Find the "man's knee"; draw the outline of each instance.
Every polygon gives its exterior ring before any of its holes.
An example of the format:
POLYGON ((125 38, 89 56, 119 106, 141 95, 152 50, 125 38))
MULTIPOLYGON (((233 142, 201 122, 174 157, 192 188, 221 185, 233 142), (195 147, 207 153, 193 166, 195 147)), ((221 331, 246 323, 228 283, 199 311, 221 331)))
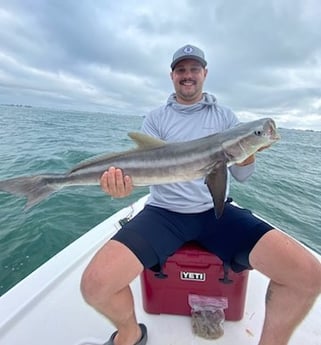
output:
POLYGON ((250 262, 253 268, 257 269, 277 283, 283 285, 290 287, 303 294, 310 296, 321 294, 321 264, 319 259, 317 258, 301 245, 289 236, 277 230, 272 230, 261 238, 252 251, 250 255, 250 262))
POLYGON ((118 292, 130 283, 143 269, 143 267, 141 263, 129 249, 121 243, 111 240, 98 251, 83 273, 80 284, 81 293, 88 304, 93 305, 102 303, 106 303, 118 292))
POLYGON ((307 294, 308 292, 311 296, 315 296, 317 297, 321 292, 321 263, 317 258, 313 257, 311 257, 308 271, 303 272, 303 277, 302 279, 304 283, 303 285, 307 290, 307 294))
POLYGON ((108 302, 108 300, 111 296, 110 290, 108 286, 108 279, 103 279, 103 277, 99 275, 95 272, 95 266, 90 263, 86 268, 82 275, 80 285, 80 289, 83 297, 85 301, 89 304, 93 306, 97 304, 100 300, 103 294, 104 302, 108 302))
MULTIPOLYGON (((321 264, 320 260, 306 249, 300 256, 301 266, 299 263, 293 268, 295 272, 295 279, 287 283, 295 289, 298 289, 301 293, 301 295, 310 298, 314 298, 318 296, 321 292, 321 264)), ((292 254, 295 255, 295 253, 292 254)))

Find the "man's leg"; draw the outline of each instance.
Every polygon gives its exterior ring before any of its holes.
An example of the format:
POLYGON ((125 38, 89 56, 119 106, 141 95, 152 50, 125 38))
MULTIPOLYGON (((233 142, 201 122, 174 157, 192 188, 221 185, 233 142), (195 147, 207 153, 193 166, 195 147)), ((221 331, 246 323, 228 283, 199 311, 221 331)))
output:
POLYGON ((135 314, 133 297, 129 285, 129 283, 142 272, 143 266, 136 256, 126 246, 119 242, 114 240, 109 240, 97 253, 91 261, 83 274, 81 285, 81 290, 84 297, 88 304, 89 304, 106 317, 113 323, 119 331, 114 340, 115 345, 134 345, 141 337, 141 330, 137 323, 135 314))
POLYGON ((257 243, 250 254, 250 265, 271 279, 266 296, 266 308, 265 319, 259 345, 286 345, 296 327, 306 315, 321 292, 321 263, 302 246, 285 234, 276 230, 271 230, 264 235, 257 243))

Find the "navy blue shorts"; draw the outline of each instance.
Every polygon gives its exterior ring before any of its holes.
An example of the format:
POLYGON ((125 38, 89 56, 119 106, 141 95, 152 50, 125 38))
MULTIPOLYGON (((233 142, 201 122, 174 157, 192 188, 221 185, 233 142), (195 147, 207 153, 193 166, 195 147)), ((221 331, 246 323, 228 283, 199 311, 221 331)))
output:
POLYGON ((254 216, 249 210, 238 207, 227 202, 223 214, 220 219, 216 219, 213 209, 200 213, 187 214, 174 212, 161 208, 148 205, 136 216, 122 227, 115 235, 113 239, 125 244, 139 259, 145 268, 149 268, 155 271, 159 271, 169 256, 173 255, 184 243, 191 241, 196 241, 202 246, 210 252, 214 253, 230 266, 233 271, 239 272, 245 269, 251 269, 249 261, 249 255, 251 251, 260 238, 267 232, 273 228, 272 226, 254 216))

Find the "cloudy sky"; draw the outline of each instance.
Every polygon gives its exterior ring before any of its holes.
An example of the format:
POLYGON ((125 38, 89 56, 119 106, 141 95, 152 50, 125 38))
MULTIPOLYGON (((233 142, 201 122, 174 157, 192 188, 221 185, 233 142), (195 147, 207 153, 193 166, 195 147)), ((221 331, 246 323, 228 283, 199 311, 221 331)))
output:
POLYGON ((172 91, 169 65, 174 51, 187 43, 197 45, 205 51, 209 72, 204 89, 215 94, 219 102, 233 109, 243 121, 265 116, 272 116, 280 127, 321 130, 321 4, 319 0, 176 0, 117 0, 0 0, 0 104, 24 104, 57 108, 145 115, 150 110, 164 102, 172 91))

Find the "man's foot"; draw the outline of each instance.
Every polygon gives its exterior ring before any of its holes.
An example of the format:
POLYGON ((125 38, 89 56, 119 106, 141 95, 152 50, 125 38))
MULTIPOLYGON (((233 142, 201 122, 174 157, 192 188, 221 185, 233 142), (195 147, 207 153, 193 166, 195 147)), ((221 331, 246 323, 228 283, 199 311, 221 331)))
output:
MULTIPOLYGON (((139 327, 140 325, 142 335, 140 340, 134 344, 132 345, 145 345, 147 342, 147 329, 145 325, 143 324, 139 324, 139 327)), ((115 331, 111 336, 109 340, 105 343, 102 345, 114 345, 114 340, 118 332, 119 331, 115 331)))

